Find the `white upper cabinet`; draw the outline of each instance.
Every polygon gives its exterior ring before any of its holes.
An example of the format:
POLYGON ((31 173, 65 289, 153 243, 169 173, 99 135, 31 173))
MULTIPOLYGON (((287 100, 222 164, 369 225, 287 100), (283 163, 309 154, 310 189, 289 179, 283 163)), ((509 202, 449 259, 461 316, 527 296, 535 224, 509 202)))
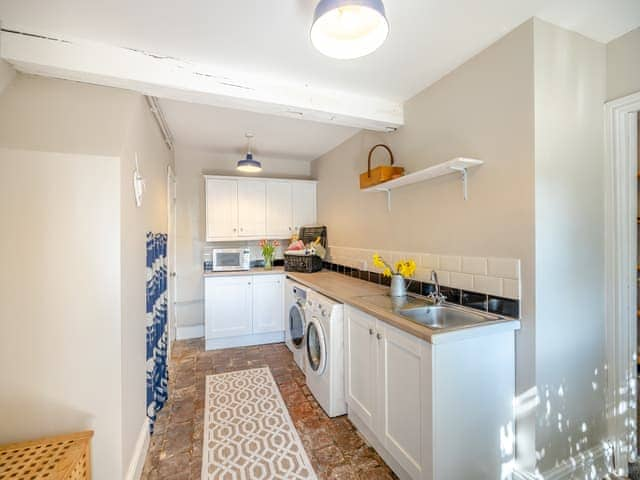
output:
POLYGON ((266 232, 266 218, 265 214, 266 210, 265 204, 266 200, 266 186, 265 182, 259 181, 243 181, 238 183, 238 233, 240 237, 247 237, 264 236, 266 232))
POLYGON ((284 238, 291 236, 293 231, 292 216, 292 206, 293 202, 292 191, 292 187, 290 182, 272 181, 274 182, 267 182, 266 222, 268 235, 284 238))
POLYGON ((235 180, 231 180, 207 178, 205 183, 206 199, 206 237, 207 241, 213 241, 237 236, 238 230, 238 200, 237 189, 238 185, 235 180))
POLYGON ((292 221, 294 230, 298 230, 302 226, 313 224, 316 222, 316 183, 292 183, 293 219, 292 221))
POLYGON ((254 240, 264 238, 281 239, 288 238, 302 226, 316 223, 316 181, 212 176, 205 176, 206 214, 206 241, 254 240))

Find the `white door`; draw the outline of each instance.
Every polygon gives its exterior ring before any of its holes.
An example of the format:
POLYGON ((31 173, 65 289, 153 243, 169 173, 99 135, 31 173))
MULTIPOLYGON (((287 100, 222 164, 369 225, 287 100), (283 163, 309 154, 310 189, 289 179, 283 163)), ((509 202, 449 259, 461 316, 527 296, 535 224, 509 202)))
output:
POLYGON ((273 237, 288 238, 292 233, 292 193, 291 182, 267 182, 266 203, 266 226, 268 236, 273 237))
POLYGON ((253 333, 283 332, 285 328, 284 321, 284 277, 281 275, 257 275, 253 277, 253 333))
POLYGON ((167 246, 167 259, 168 263, 167 268, 169 273, 167 289, 168 295, 168 328, 169 336, 168 355, 170 359, 170 356, 172 344, 176 336, 176 311, 175 307, 176 295, 176 230, 176 177, 170 165, 167 171, 167 211, 168 215, 167 222, 168 227, 167 246))
POLYGON ((264 236, 266 232, 266 186, 264 182, 260 181, 248 181, 242 180, 238 182, 238 232, 239 236, 264 236))
POLYGON ((206 339, 220 338, 252 334, 252 276, 238 276, 236 277, 205 277, 205 333, 206 339))
POLYGON ((293 221, 292 221, 294 230, 298 231, 300 227, 317 223, 316 222, 316 184, 312 183, 299 183, 296 182, 292 183, 293 221))
POLYGON ((375 412, 376 390, 376 356, 377 358, 375 335, 376 320, 371 316, 352 308, 345 308, 346 315, 345 330, 346 356, 346 395, 350 413, 355 413, 372 431, 375 412))
POLYGON ((375 429, 377 436, 391 454, 414 479, 422 478, 423 457, 422 424, 431 399, 425 399, 424 392, 425 382, 423 382, 422 342, 415 337, 378 320, 376 330, 376 341, 378 345, 378 405, 375 429))
POLYGON ((237 236, 237 222, 238 218, 237 199, 237 180, 227 180, 206 178, 206 237, 207 241, 214 241, 221 238, 231 238, 237 236))

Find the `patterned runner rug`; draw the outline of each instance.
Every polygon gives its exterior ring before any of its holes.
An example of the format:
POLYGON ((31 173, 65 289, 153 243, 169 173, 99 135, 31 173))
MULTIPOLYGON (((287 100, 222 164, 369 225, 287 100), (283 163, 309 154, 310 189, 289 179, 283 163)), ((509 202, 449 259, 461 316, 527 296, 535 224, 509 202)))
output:
POLYGON ((202 480, 234 480, 287 479, 316 480, 316 476, 269 368, 265 367, 207 376, 206 380, 202 480))

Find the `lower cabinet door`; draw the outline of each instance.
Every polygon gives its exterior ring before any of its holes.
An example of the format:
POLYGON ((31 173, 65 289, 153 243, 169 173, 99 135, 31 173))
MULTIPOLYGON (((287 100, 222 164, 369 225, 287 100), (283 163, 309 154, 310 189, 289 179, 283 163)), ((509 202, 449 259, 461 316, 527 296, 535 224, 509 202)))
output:
POLYGON ((284 324, 284 276, 280 275, 255 275, 253 279, 253 333, 283 332, 285 327, 284 324))
POLYGON ((235 336, 248 335, 252 334, 252 276, 225 277, 209 277, 205 278, 204 296, 205 300, 205 333, 206 339, 230 337, 235 336))
POLYGON ((376 352, 375 333, 376 319, 356 309, 346 307, 345 312, 346 378, 346 395, 350 414, 356 414, 367 427, 373 430, 374 426, 376 395, 376 352))
POLYGON ((414 479, 423 478, 424 457, 426 453, 423 436, 424 416, 428 414, 430 402, 426 395, 429 383, 425 383, 425 375, 423 357, 423 349, 427 346, 417 338, 378 320, 377 324, 378 360, 378 413, 375 427, 376 435, 389 452, 414 479))

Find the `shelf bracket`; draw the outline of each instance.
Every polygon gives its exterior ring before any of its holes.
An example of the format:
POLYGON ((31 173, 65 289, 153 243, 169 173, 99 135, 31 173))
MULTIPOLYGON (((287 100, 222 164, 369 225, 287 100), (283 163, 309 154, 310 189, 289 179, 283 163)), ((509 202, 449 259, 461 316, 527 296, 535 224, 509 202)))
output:
POLYGON ((449 167, 453 170, 461 172, 461 178, 463 185, 463 197, 465 201, 468 199, 468 173, 467 168, 463 167, 449 167))

